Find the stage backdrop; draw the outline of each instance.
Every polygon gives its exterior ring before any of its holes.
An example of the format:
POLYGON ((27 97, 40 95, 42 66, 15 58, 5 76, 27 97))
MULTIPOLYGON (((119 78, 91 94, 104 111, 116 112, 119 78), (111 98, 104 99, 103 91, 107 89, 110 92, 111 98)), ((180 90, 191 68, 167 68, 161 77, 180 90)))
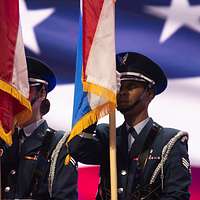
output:
MULTIPOLYGON (((117 0, 116 7, 116 44, 117 52, 126 51, 135 51, 143 53, 159 63, 163 68, 167 75, 169 80, 168 88, 165 92, 154 99, 150 108, 149 112, 153 119, 164 126, 178 128, 189 132, 189 151, 192 168, 193 182, 191 188, 191 199, 196 200, 200 199, 200 192, 198 189, 200 182, 200 153, 199 148, 200 134, 199 134, 200 92, 200 0, 139 0, 135 1, 129 0, 117 0)), ((71 125, 73 102, 74 77, 75 71, 76 49, 78 38, 79 0, 65 0, 61 1, 49 0, 30 0, 28 1, 20 0, 21 19, 24 41, 27 55, 38 57, 50 65, 52 69, 56 74, 58 83, 54 91, 48 95, 51 102, 51 110, 46 118, 51 126, 56 129, 70 130, 71 125)), ((98 166, 86 166, 80 165, 79 170, 79 200, 89 200, 94 198, 98 181, 98 166)), ((121 124, 123 120, 122 116, 118 112, 117 117, 117 125, 121 124)), ((106 121, 106 118, 100 121, 106 121)))

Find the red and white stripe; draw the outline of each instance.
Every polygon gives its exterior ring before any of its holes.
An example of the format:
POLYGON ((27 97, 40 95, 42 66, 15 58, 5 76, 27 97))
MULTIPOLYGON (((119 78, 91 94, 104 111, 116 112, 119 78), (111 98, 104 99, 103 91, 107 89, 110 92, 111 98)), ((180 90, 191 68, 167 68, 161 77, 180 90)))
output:
MULTIPOLYGON (((115 46, 115 10, 115 6, 112 0, 92 0, 94 1, 87 0, 83 0, 82 4, 83 8, 83 70, 83 81, 84 81, 90 84, 97 85, 111 91, 115 94, 116 92, 116 77, 115 46)), ((95 108, 97 105, 102 104, 106 102, 105 97, 99 98, 99 95, 89 94, 89 100, 91 108, 95 108)), ((108 101, 109 99, 107 96, 106 98, 108 101)))
POLYGON ((0 105, 0 136, 6 143, 11 144, 11 131, 16 123, 22 122, 30 113, 30 104, 27 99, 29 94, 29 89, 27 71, 23 41, 22 40, 22 34, 20 25, 19 14, 19 4, 18 0, 2 0, 0 3, 0 12, 1 16, 0 25, 0 36, 1 40, 0 57, 0 105), (25 110, 28 112, 25 114, 25 110))

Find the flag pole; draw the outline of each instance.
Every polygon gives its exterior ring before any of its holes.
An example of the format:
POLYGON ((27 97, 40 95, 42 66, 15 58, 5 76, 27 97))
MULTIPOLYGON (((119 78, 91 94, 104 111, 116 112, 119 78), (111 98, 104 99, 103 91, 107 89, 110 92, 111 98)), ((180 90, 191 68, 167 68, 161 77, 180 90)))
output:
POLYGON ((110 145, 109 150, 110 148, 110 168, 111 192, 111 200, 117 200, 117 173, 116 156, 116 128, 115 109, 112 109, 110 113, 109 114, 109 123, 110 139, 109 141, 110 145))

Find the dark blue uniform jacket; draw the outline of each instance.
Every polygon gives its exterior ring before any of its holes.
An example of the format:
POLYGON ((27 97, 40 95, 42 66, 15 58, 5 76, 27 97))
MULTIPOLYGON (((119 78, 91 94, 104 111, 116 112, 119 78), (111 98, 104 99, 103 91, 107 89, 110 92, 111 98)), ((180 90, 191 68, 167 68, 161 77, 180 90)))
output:
MULTIPOLYGON (((43 141, 47 133, 47 129, 50 129, 45 121, 27 138, 21 146, 20 145, 19 138, 18 134, 14 134, 13 139, 13 145, 5 149, 2 159, 2 173, 1 171, 2 179, 2 189, 4 198, 11 199, 26 199, 31 198, 32 193, 33 189, 33 175, 35 172, 38 160, 37 157, 40 150, 43 144, 43 141)), ((70 164, 66 166, 64 164, 64 159, 67 153, 67 149, 63 147, 57 159, 56 167, 55 176, 52 188, 52 196, 51 199, 48 190, 48 180, 50 165, 50 160, 51 154, 54 149, 56 145, 63 135, 63 133, 54 131, 53 135, 50 141, 48 152, 49 152, 48 159, 43 162, 44 167, 41 178, 39 179, 38 188, 35 199, 39 199, 46 200, 44 199, 69 200, 78 200, 77 187, 77 167, 70 162, 70 164)))
MULTIPOLYGON (((118 199, 122 200, 133 199, 135 198, 131 198, 138 188, 147 188, 150 182, 152 176, 161 159, 161 155, 163 148, 179 131, 175 129, 167 128, 160 128, 150 147, 148 155, 143 169, 138 171, 138 153, 141 151, 153 125, 155 124, 152 119, 150 119, 134 142, 130 152, 128 152, 127 132, 125 123, 116 129, 117 155, 117 165, 118 187, 118 199)), ((71 155, 76 159, 85 164, 96 164, 100 165, 100 171, 101 181, 98 192, 97 199, 109 199, 110 183, 110 175, 109 171, 110 167, 109 154, 109 127, 105 123, 97 126, 95 135, 85 133, 81 136, 76 136, 69 145, 71 155)), ((188 192, 191 181, 191 177, 188 154, 187 147, 187 137, 183 136, 174 145, 164 165, 164 180, 163 190, 159 191, 159 200, 172 200, 177 199, 184 200, 188 200, 190 196, 189 192, 188 192)), ((155 182, 155 186, 161 186, 160 173, 155 182)))

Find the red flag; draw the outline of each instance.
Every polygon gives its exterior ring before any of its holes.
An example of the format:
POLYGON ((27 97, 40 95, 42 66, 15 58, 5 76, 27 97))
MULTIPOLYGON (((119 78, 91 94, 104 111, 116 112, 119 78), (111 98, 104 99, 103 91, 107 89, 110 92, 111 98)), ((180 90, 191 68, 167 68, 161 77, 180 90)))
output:
POLYGON ((4 140, 7 144, 12 145, 12 131, 15 125, 22 123, 27 120, 31 113, 31 106, 28 100, 29 90, 27 69, 21 30, 19 16, 19 4, 18 0, 0 0, 0 36, 1 40, 0 42, 1 46, 0 51, 0 138, 4 140))

